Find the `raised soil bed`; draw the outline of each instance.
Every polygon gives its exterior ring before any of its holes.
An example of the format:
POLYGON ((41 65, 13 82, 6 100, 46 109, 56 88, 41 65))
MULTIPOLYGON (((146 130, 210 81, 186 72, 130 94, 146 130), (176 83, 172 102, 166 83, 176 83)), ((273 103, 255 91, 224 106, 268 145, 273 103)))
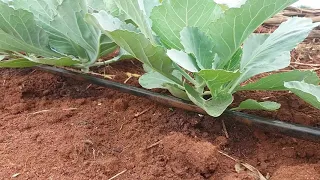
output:
MULTIPOLYGON (((217 119, 163 106, 141 98, 58 76, 31 69, 24 69, 14 70, 2 69, 0 78, 2 97, 0 101, 0 178, 9 179, 13 176, 18 179, 109 179, 118 174, 116 178, 125 180, 140 179, 231 179, 254 179, 248 172, 236 173, 234 166, 236 162, 222 154, 219 151, 250 164, 256 168, 264 175, 270 174, 271 179, 320 179, 320 144, 263 132, 232 121, 225 116, 217 119), (225 122, 229 138, 225 137, 221 119, 225 122)), ((319 112, 289 93, 269 93, 253 92, 246 94, 238 94, 235 98, 240 100, 246 97, 265 98, 276 100, 282 104, 282 108, 276 113, 252 112, 262 116, 272 118, 315 126, 320 126, 319 112)), ((97 69, 98 72, 115 76, 114 81, 123 82, 127 79, 126 72, 141 74, 140 64, 133 61, 125 61, 103 68, 97 69)), ((139 87, 137 79, 133 78, 126 83, 139 87)))

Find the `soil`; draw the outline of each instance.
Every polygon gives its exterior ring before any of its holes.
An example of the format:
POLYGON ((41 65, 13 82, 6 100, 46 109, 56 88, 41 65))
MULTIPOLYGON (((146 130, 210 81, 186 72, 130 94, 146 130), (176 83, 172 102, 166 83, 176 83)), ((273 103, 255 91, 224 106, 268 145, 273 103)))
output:
MULTIPOLYGON (((256 179, 248 170, 239 173, 235 171, 236 162, 229 157, 236 158, 257 168, 263 175, 269 176, 274 180, 296 179, 294 180, 320 179, 320 144, 268 133, 234 122, 227 117, 214 118, 167 107, 151 102, 149 100, 122 93, 31 69, 0 69, 0 89, 2 96, 0 103, 0 179, 74 179, 81 180, 114 178, 123 180, 184 179, 196 180, 200 179, 223 180, 229 180, 256 179), (229 138, 226 138, 221 123, 224 119, 229 138)), ((248 94, 238 94, 235 99, 242 99, 246 97, 263 97, 268 96, 271 100, 276 99, 284 105, 278 113, 258 112, 263 116, 312 125, 319 125, 320 119, 317 111, 288 93, 265 94, 255 92, 248 94)), ((115 80, 122 83, 127 79, 126 72, 141 74, 140 64, 132 61, 124 61, 99 70, 110 75, 116 75, 115 80)), ((136 78, 131 78, 127 83, 135 86, 139 86, 136 78)))
MULTIPOLYGON (((129 180, 201 180, 205 179, 214 180, 251 180, 258 179, 257 174, 247 169, 238 173, 235 167, 240 161, 251 165, 272 180, 320 180, 320 144, 269 133, 233 121, 228 117, 214 118, 159 105, 146 99, 137 97, 58 76, 31 69, 0 69, 0 91, 2 95, 0 102, 0 179, 35 180, 47 179, 52 180, 106 180, 110 179, 129 180), (225 122, 227 132, 224 131, 222 122, 225 122)), ((281 110, 274 112, 255 111, 251 113, 270 118, 274 118, 285 121, 320 127, 320 121, 319 110, 311 107, 293 94, 286 92, 243 92, 235 95, 235 104, 247 98, 276 101, 282 104, 281 110)), ((133 86, 140 87, 136 77, 128 79, 127 72, 134 74, 142 74, 141 64, 134 61, 124 61, 107 67, 96 69, 97 73, 114 76, 114 81, 127 83, 133 86)), ((291 53, 293 62, 312 64, 320 64, 318 40, 308 40, 291 53)), ((318 68, 313 66, 292 64, 288 69, 309 69, 318 68)), ((266 31, 262 28, 260 32, 266 31)))

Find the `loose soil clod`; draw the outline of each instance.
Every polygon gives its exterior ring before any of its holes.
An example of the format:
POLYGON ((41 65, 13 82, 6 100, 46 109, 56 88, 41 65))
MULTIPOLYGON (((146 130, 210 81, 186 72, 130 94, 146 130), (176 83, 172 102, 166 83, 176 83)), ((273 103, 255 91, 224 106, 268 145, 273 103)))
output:
POLYGON ((284 180, 288 179, 293 180, 304 180, 302 179, 309 180, 316 180, 320 179, 320 173, 316 168, 315 166, 303 165, 304 164, 297 166, 283 166, 281 167, 274 173, 272 178, 270 179, 273 180, 284 180))

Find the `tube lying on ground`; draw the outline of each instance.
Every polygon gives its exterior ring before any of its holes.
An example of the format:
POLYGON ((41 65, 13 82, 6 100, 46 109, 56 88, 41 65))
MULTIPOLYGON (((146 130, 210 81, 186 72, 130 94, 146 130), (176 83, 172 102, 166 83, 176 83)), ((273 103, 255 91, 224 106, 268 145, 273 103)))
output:
MULTIPOLYGON (((143 97, 162 104, 168 106, 177 108, 206 115, 206 112, 200 108, 186 101, 174 97, 161 94, 135 87, 92 76, 87 74, 59 68, 47 66, 37 66, 36 68, 44 71, 75 79, 108 88, 116 90, 122 92, 131 94, 137 96, 143 97)), ((285 122, 277 120, 273 120, 257 116, 235 111, 227 110, 224 115, 232 116, 237 121, 248 125, 253 126, 265 131, 270 132, 277 133, 297 138, 311 141, 320 142, 320 128, 311 127, 303 125, 290 123, 285 122)))

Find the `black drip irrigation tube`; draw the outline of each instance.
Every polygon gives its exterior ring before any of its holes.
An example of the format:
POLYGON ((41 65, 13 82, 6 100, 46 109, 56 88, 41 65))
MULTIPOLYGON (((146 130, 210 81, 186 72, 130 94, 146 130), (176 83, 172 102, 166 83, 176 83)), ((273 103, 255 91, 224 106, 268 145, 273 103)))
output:
MULTIPOLYGON (((171 107, 179 108, 185 110, 201 114, 208 115, 205 111, 198 107, 186 101, 170 96, 164 95, 146 90, 115 82, 109 80, 103 79, 79 72, 48 66, 37 66, 36 69, 67 77, 97 85, 137 96, 146 98, 155 102, 171 107)), ((224 115, 231 116, 237 121, 244 124, 255 127, 267 132, 278 133, 283 135, 290 136, 295 138, 307 140, 316 142, 320 142, 320 128, 313 127, 297 124, 289 123, 277 120, 273 120, 257 116, 235 111, 228 110, 224 112, 224 115)))

